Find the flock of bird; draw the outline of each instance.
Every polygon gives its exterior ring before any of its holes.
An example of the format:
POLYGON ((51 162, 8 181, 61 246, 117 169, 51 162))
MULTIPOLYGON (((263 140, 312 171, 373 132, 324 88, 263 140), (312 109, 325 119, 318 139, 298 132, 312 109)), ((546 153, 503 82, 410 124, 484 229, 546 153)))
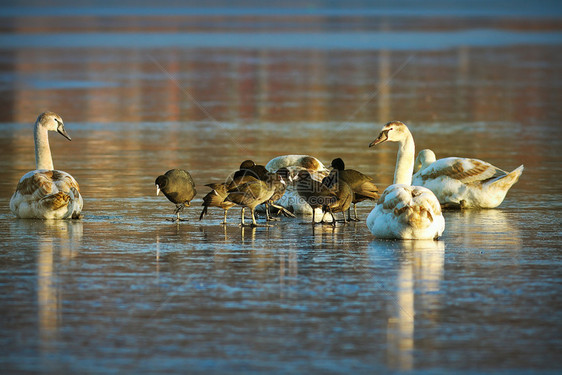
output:
MULTIPOLYGON (((398 120, 386 123, 370 147, 386 142, 395 142, 399 145, 393 183, 380 194, 372 179, 359 171, 346 169, 343 159, 337 158, 332 161, 330 171, 316 158, 306 155, 287 155, 276 157, 263 166, 249 160, 243 161, 238 170, 222 182, 206 184, 211 190, 203 199, 200 221, 206 216, 209 206, 224 209, 223 223, 226 224, 228 209, 237 206, 241 207, 241 226, 270 226, 258 223, 255 216, 256 207, 264 207, 266 222, 278 220, 274 213, 293 217, 297 214, 312 215, 312 224, 328 222, 336 226, 335 213, 342 213, 344 223, 351 220, 358 221, 355 204, 365 200, 378 201, 366 219, 367 226, 376 238, 393 239, 438 239, 446 227, 441 208, 493 208, 501 204, 511 186, 517 182, 523 171, 523 165, 509 173, 481 160, 468 158, 450 157, 438 160, 431 150, 422 150, 416 159, 414 139, 407 126, 398 120), (245 223, 245 208, 251 211, 252 224, 245 223), (351 218, 351 205, 355 214, 351 218)), ((77 181, 68 173, 54 169, 48 138, 48 131, 56 131, 70 140, 60 116, 53 112, 45 112, 38 116, 34 129, 36 169, 25 174, 20 180, 10 202, 10 209, 17 218, 56 219, 80 219, 83 201, 77 181)), ((160 191, 176 206, 174 221, 181 221, 180 212, 191 203, 196 194, 195 184, 189 172, 182 169, 173 169, 156 178, 157 196, 160 191)))

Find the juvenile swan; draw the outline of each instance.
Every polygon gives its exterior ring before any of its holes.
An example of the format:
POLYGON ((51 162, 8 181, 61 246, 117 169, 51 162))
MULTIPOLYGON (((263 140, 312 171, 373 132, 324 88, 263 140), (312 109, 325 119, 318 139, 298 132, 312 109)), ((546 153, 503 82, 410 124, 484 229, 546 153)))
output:
POLYGON ((372 142, 369 147, 388 141, 399 143, 399 147, 394 177, 394 184, 385 189, 378 202, 367 218, 367 226, 376 237, 390 239, 437 239, 444 231, 445 223, 438 200, 429 189, 419 186, 411 186, 414 165, 415 147, 413 137, 405 124, 399 121, 392 121, 385 125, 377 139, 372 142))
POLYGON ((54 169, 48 138, 48 131, 56 131, 69 140, 71 139, 65 130, 62 118, 54 112, 43 112, 37 119, 35 123, 34 132, 36 163, 36 169, 25 174, 20 180, 10 202, 10 208, 13 214, 20 218, 53 219, 79 219, 83 205, 83 200, 80 194, 79 186, 75 179, 68 173, 54 169))
POLYGON ((455 157, 450 157, 437 160, 433 151, 426 149, 419 152, 415 162, 415 173, 413 177, 413 183, 430 189, 437 197, 442 206, 448 208, 494 208, 501 204, 510 188, 517 182, 523 171, 523 164, 509 173, 496 167, 489 163, 478 159, 455 157))

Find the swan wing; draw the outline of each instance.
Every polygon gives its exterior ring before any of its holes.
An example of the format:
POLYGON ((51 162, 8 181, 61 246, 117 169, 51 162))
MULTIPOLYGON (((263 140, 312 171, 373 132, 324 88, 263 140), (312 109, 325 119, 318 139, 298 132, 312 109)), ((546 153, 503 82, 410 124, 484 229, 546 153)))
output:
POLYGON ((442 178, 448 178, 453 179, 465 184, 480 183, 506 175, 506 172, 484 161, 478 159, 450 157, 448 158, 440 159, 436 161, 416 174, 415 178, 419 178, 421 183, 431 180, 442 178))
POLYGON ((441 235, 445 225, 439 202, 433 193, 428 189, 419 186, 397 185, 390 185, 383 193, 379 199, 378 203, 368 216, 367 225, 375 236, 381 238, 404 239, 435 239, 441 235))
POLYGON ((328 170, 319 159, 309 155, 297 155, 292 154, 288 155, 284 155, 276 157, 272 159, 266 164, 265 168, 270 172, 274 172, 284 167, 288 168, 292 167, 296 167, 308 170, 312 172, 319 172, 326 173, 328 170))
POLYGON ((22 177, 19 182, 15 192, 11 199, 10 206, 15 215, 22 218, 33 218, 54 219, 75 218, 79 217, 83 204, 82 198, 80 194, 79 186, 75 179, 69 174, 65 172, 54 170, 38 170, 29 172, 22 177))

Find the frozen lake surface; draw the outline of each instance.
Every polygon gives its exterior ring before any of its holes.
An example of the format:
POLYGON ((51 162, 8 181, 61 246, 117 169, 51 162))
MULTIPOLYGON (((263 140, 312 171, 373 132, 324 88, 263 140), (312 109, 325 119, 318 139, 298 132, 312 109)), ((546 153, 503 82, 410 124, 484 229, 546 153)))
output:
POLYGON ((404 1, 394 7, 371 8, 369 2, 355 1, 344 11, 339 6, 302 8, 296 3, 277 10, 261 8, 250 1, 248 7, 189 8, 170 1, 158 9, 122 3, 122 7, 69 7, 63 1, 50 9, 2 6, 0 41, 0 231, 0 367, 7 373, 323 373, 557 373, 561 372, 562 309, 562 150, 562 32, 560 7, 553 1, 540 6, 517 1, 522 10, 459 2, 454 9, 445 10, 435 1, 420 13, 417 4, 404 1), (262 164, 281 154, 312 154, 327 164, 341 156, 348 166, 373 177, 381 191, 392 182, 397 146, 389 144, 367 148, 385 122, 399 119, 410 125, 418 150, 431 147, 439 157, 462 156, 480 158, 508 171, 525 164, 525 172, 497 210, 445 211, 446 229, 440 241, 383 241, 373 238, 363 221, 375 204, 363 201, 357 208, 362 221, 346 225, 310 227, 307 218, 283 219, 270 228, 240 228, 238 208, 231 209, 227 226, 221 225, 222 210, 210 208, 208 218, 198 221, 206 183, 222 181, 247 158, 262 164), (55 167, 73 174, 80 184, 85 203, 82 220, 54 222, 14 219, 8 204, 19 178, 34 167, 32 124, 45 109, 60 113, 72 141, 50 134, 55 167), (155 194, 155 177, 176 166, 191 171, 199 194, 183 214, 190 221, 172 224, 174 205, 155 194))

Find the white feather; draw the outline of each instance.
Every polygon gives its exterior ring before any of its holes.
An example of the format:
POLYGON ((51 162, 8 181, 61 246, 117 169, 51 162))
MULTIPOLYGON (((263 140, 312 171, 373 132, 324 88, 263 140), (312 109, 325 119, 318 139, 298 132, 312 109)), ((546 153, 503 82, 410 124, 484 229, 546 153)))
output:
MULTIPOLYGON (((283 167, 288 169, 290 173, 291 179, 298 175, 300 171, 305 169, 309 171, 313 179, 320 181, 329 174, 329 171, 320 160, 315 157, 308 155, 295 155, 291 154, 276 157, 269 161, 265 166, 268 171, 275 172, 283 167)), ((312 216, 313 212, 312 208, 297 192, 293 184, 287 184, 287 188, 284 195, 275 203, 298 215, 305 216, 312 216)), ((315 221, 320 222, 324 214, 321 208, 315 208, 315 221)), ((326 215, 324 222, 331 222, 332 219, 330 215, 326 215)))
POLYGON ((430 150, 421 150, 416 160, 417 171, 413 176, 413 184, 423 186, 433 191, 442 205, 453 208, 494 208, 501 204, 510 188, 517 182, 523 171, 523 165, 509 173, 496 167, 489 163, 478 159, 451 157, 435 160, 435 154, 430 150))
POLYGON ((83 205, 83 200, 80 194, 79 185, 71 175, 62 171, 54 170, 48 139, 48 131, 57 131, 70 140, 65 130, 60 116, 52 112, 45 112, 39 116, 35 124, 34 138, 35 142, 36 164, 37 169, 26 173, 20 180, 10 202, 10 209, 15 216, 21 218, 54 219, 60 219, 79 218, 83 205))
POLYGON ((368 216, 366 224, 375 237, 386 239, 436 239, 443 234, 445 223, 439 202, 433 193, 424 187, 416 186, 411 186, 411 179, 414 163, 415 146, 412 135, 406 125, 397 121, 386 123, 377 139, 371 143, 370 147, 387 141, 399 143, 399 147, 394 178, 394 184, 386 188, 375 207, 368 216))

